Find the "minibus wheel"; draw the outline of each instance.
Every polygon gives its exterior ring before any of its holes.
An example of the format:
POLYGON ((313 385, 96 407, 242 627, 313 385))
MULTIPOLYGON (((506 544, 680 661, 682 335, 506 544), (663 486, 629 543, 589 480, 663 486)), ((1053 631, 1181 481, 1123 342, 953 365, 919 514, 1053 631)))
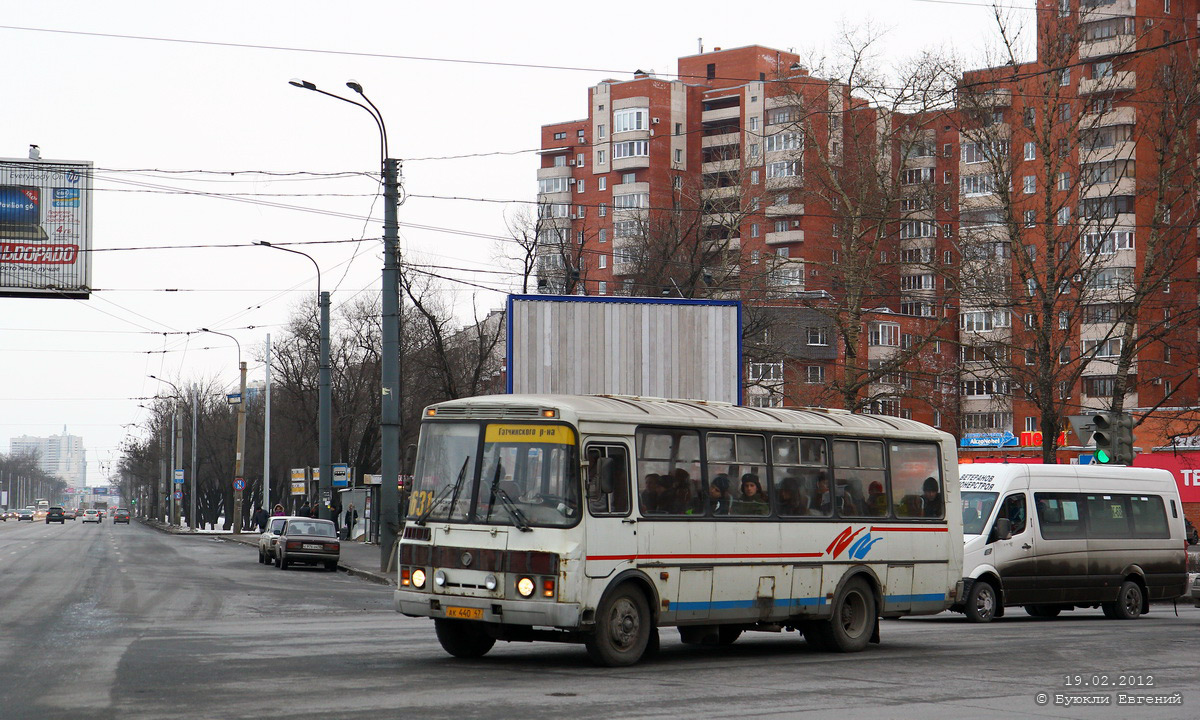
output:
POLYGON ((997 596, 995 588, 988 582, 984 580, 975 580, 968 595, 964 611, 968 619, 973 622, 982 623, 990 622, 996 617, 997 603, 997 596))
POLYGON ((1026 612, 1031 616, 1037 618, 1051 619, 1057 617, 1060 613, 1062 609, 1060 606, 1047 604, 1034 604, 1025 606, 1026 612))
POLYGON ((453 656, 461 658, 477 658, 486 654, 495 645, 495 639, 488 635, 482 623, 468 620, 435 619, 435 631, 439 642, 445 651, 453 656))
POLYGON ((1127 580, 1120 587, 1116 601, 1102 603, 1102 610, 1107 618, 1129 620, 1138 618, 1141 614, 1143 598, 1141 587, 1135 582, 1127 580))
POLYGON ((876 612, 875 596, 868 584, 860 577, 855 577, 846 583, 834 604, 832 618, 819 626, 822 634, 826 636, 829 649, 839 652, 855 652, 863 650, 870 640, 875 626, 876 612))
POLYGON ((594 632, 585 640, 585 647, 590 658, 597 664, 610 667, 627 666, 636 663, 644 654, 648 644, 652 628, 652 620, 646 600, 642 592, 630 583, 623 583, 605 598, 597 612, 594 632))

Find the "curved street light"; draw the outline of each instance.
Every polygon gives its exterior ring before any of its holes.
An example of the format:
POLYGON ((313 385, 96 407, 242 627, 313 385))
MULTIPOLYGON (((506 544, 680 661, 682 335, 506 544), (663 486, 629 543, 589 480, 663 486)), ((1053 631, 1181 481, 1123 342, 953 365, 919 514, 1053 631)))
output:
MULTIPOLYGON (((400 336, 399 252, 397 210, 399 203, 399 160, 389 157, 387 134, 382 114, 366 95, 361 84, 351 79, 345 84, 367 104, 320 89, 309 81, 294 79, 289 84, 299 88, 312 91, 360 107, 369 113, 379 129, 384 199, 384 265, 382 273, 382 299, 381 418, 380 499, 378 517, 381 571, 390 571, 399 529, 398 486, 400 466, 401 407, 400 336)), ((322 489, 329 486, 322 471, 322 489)))
MULTIPOLYGON (((318 300, 320 317, 319 332, 319 383, 318 406, 319 456, 318 462, 320 483, 319 488, 331 487, 332 476, 331 457, 331 375, 330 352, 330 300, 329 293, 321 291, 321 272, 319 264, 312 256, 304 252, 258 240, 254 244, 303 256, 309 259, 317 270, 318 300)), ((320 518, 329 519, 330 512, 323 503, 318 502, 320 518)), ((263 481, 269 483, 269 479, 263 481)))
POLYGON ((224 336, 234 340, 238 350, 240 378, 237 414, 237 433, 236 438, 232 517, 227 519, 231 521, 233 534, 237 535, 241 533, 242 520, 241 516, 244 482, 244 462, 246 438, 246 364, 242 359, 240 342, 231 334, 200 327, 200 331, 224 336))

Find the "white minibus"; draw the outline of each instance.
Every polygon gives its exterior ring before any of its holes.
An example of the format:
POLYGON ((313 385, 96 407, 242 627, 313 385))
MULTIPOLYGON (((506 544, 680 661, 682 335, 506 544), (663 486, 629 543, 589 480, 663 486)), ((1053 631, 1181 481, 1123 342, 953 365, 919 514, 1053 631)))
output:
POLYGON ((952 436, 911 420, 838 411, 753 408, 713 402, 610 396, 506 395, 454 400, 425 408, 409 507, 399 552, 398 613, 432 618, 442 648, 456 657, 479 657, 498 640, 583 642, 595 663, 627 666, 657 648, 659 627, 675 626, 686 644, 729 644, 745 631, 799 630, 810 644, 833 651, 857 651, 878 638, 878 618, 939 613, 960 599, 962 547, 955 445, 952 436))
POLYGON ((964 537, 965 601, 952 607, 977 623, 1003 616, 1005 607, 1023 606, 1032 617, 1055 618, 1061 611, 1082 607, 1100 607, 1109 618, 1133 619, 1149 610, 1149 601, 1176 598, 1183 594, 1187 578, 1184 522, 1178 490, 1171 474, 1165 470, 1109 466, 974 463, 959 466, 964 537))

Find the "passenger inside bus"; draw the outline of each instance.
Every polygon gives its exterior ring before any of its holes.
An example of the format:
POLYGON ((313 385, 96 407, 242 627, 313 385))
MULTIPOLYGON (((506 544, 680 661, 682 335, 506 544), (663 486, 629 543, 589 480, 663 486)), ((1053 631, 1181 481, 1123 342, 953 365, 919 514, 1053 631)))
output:
POLYGON ((787 516, 803 516, 808 514, 808 499, 800 487, 800 479, 792 476, 784 478, 778 489, 779 509, 780 515, 787 516))
POLYGON ((714 477, 713 481, 709 484, 709 496, 710 506, 714 515, 725 515, 729 514, 732 500, 732 497, 729 492, 730 481, 728 475, 724 473, 720 473, 714 477))
POLYGON ((660 476, 656 473, 649 473, 644 477, 640 494, 641 508, 643 513, 650 514, 659 512, 659 499, 661 490, 662 480, 660 476))
POLYGON ((753 473, 745 473, 741 479, 741 493, 739 497, 733 504, 733 513, 741 515, 766 515, 770 512, 768 498, 761 485, 759 476, 753 473))
POLYGON ((941 517, 943 513, 943 504, 938 482, 934 477, 927 477, 923 483, 922 494, 922 515, 925 517, 941 517))
POLYGON ((826 516, 832 513, 833 499, 830 491, 828 478, 824 472, 817 474, 816 481, 816 486, 812 508, 809 514, 826 516))
POLYGON ((887 499, 882 483, 878 481, 872 481, 868 488, 868 495, 865 510, 867 515, 875 517, 887 516, 887 499))

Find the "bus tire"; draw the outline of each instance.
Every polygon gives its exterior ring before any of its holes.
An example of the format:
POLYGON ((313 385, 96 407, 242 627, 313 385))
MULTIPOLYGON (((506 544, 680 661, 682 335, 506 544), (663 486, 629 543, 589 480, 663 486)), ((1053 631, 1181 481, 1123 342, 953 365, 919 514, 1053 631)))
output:
POLYGON ((587 652, 592 661, 602 666, 616 667, 633 665, 643 656, 649 643, 653 622, 645 597, 632 583, 623 583, 604 599, 596 615, 595 629, 585 642, 587 652))
POLYGON ((435 630, 438 641, 446 652, 455 657, 468 659, 482 657, 495 645, 495 639, 488 634, 482 623, 468 620, 435 619, 435 630))
POLYGON ((971 622, 982 623, 991 622, 997 615, 998 596, 995 587, 989 582, 985 580, 977 580, 973 583, 967 598, 964 610, 966 616, 971 622))
POLYGON ((726 646, 734 644, 743 632, 743 628, 737 626, 727 625, 722 625, 718 627, 718 644, 722 646, 726 646))
POLYGON ((1106 617, 1113 619, 1130 620, 1139 618, 1142 611, 1143 595, 1141 587, 1135 582, 1127 580, 1119 588, 1117 601, 1102 603, 1102 609, 1106 617))
POLYGON ((830 650, 843 653, 860 651, 864 649, 872 637, 876 619, 876 601, 875 596, 867 582, 859 576, 846 583, 833 604, 833 615, 830 620, 821 624, 821 632, 826 635, 830 650))

